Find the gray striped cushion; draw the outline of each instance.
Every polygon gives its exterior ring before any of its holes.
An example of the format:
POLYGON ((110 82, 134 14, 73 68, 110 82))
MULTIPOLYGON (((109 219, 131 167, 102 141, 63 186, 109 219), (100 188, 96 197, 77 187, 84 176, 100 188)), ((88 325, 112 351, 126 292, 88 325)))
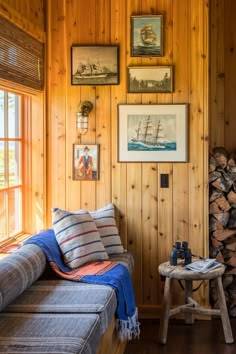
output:
POLYGON ((108 259, 108 256, 102 242, 95 223, 88 212, 76 212, 74 213, 57 208, 54 208, 52 214, 54 232, 58 243, 63 255, 65 264, 71 268, 76 268, 86 263, 91 261, 108 259))
POLYGON ((4 308, 27 288, 35 281, 38 279, 43 272, 46 266, 46 258, 42 250, 38 246, 29 244, 31 245, 25 245, 18 250, 8 256, 0 261, 0 311, 4 308))
POLYGON ((95 222, 103 244, 108 254, 109 255, 124 253, 124 249, 122 245, 121 241, 116 224, 115 217, 115 212, 114 205, 111 203, 103 208, 99 209, 95 211, 91 211, 90 213, 92 217, 95 222))
POLYGON ((11 313, 2 313, 0 317, 0 353, 18 354, 22 353, 41 354, 90 354, 96 354, 101 334, 99 323, 99 316, 95 314, 28 314, 21 313, 17 314, 11 313))

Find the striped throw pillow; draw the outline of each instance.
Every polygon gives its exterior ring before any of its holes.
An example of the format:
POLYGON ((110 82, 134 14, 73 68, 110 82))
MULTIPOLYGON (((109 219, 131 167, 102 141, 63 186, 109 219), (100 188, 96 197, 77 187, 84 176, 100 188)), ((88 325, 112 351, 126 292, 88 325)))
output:
POLYGON ((53 227, 57 241, 62 252, 65 264, 71 268, 76 268, 90 261, 103 260, 109 258, 102 242, 98 231, 96 225, 91 216, 88 212, 78 212, 74 213, 57 208, 53 208, 52 215, 53 227))
POLYGON ((116 224, 115 217, 115 210, 114 205, 111 203, 102 208, 95 211, 91 211, 90 213, 92 217, 95 222, 103 244, 108 255, 124 253, 124 249, 120 238, 116 224))

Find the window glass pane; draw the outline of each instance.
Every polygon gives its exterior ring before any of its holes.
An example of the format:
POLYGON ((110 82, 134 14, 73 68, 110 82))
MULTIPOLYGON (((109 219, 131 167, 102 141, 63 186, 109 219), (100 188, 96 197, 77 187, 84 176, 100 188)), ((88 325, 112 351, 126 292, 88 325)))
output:
POLYGON ((21 231, 22 227, 21 223, 22 217, 22 213, 21 215, 22 209, 21 207, 22 203, 22 195, 21 190, 22 189, 18 188, 17 189, 9 190, 8 193, 8 208, 9 228, 9 235, 12 236, 21 231))
POLYGON ((5 127, 4 110, 4 91, 0 90, 0 138, 3 138, 4 136, 5 127))
POLYGON ((4 148, 5 144, 4 142, 0 142, 0 189, 5 187, 5 182, 6 184, 5 177, 5 150, 4 148))
POLYGON ((9 186, 13 186, 17 185, 21 183, 21 178, 20 174, 21 166, 20 167, 21 162, 20 155, 21 157, 20 147, 20 143, 18 142, 9 142, 8 147, 8 153, 9 159, 8 163, 9 169, 9 186))
POLYGON ((8 137, 11 138, 19 138, 20 136, 20 116, 19 111, 20 113, 19 106, 20 98, 19 96, 12 93, 9 93, 8 96, 8 137))
POLYGON ((5 194, 4 192, 0 192, 0 242, 4 240, 5 239, 7 234, 6 233, 6 205, 5 194))

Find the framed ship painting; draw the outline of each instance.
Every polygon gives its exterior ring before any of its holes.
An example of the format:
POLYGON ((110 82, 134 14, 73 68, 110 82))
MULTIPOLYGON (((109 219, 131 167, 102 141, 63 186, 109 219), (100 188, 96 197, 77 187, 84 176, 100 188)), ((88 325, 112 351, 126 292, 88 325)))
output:
POLYGON ((163 50, 163 15, 148 15, 146 16, 131 16, 131 57, 142 56, 146 56, 150 57, 155 56, 159 57, 164 55, 163 50))
POLYGON ((83 181, 81 180, 91 181, 98 180, 98 175, 99 169, 98 171, 99 159, 99 145, 91 144, 74 144, 73 147, 73 180, 78 180, 83 181))
POLYGON ((128 67, 127 80, 128 87, 127 88, 129 93, 171 93, 173 90, 173 70, 172 66, 145 66, 141 67, 128 67))
POLYGON ((187 162, 188 122, 188 108, 187 104, 136 105, 137 104, 126 105, 120 104, 118 107, 118 145, 118 162, 187 162))
POLYGON ((95 46, 87 45, 73 45, 71 48, 71 85, 115 85, 119 84, 119 46, 115 45, 93 45, 95 46))

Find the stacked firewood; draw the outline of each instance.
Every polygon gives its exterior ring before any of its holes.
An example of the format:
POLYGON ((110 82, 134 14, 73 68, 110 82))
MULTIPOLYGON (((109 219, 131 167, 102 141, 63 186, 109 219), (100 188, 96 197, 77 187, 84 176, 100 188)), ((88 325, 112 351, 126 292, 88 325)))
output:
MULTIPOLYGON (((215 147, 209 157, 209 203, 210 201, 209 212, 210 248, 210 256, 217 259, 220 262, 226 264, 226 270, 223 279, 223 284, 229 312, 231 316, 236 317, 236 152, 228 153, 223 147, 215 147)), ((218 307, 216 289, 214 281, 212 281, 211 284, 210 291, 213 307, 218 307)))

